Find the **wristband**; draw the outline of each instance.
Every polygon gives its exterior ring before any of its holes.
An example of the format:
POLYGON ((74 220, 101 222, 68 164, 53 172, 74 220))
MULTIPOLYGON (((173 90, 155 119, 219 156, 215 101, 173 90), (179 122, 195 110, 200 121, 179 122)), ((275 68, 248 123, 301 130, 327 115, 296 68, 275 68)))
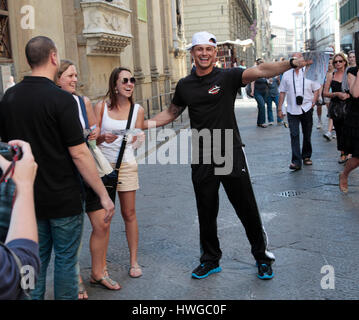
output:
POLYGON ((289 59, 290 66, 293 68, 297 68, 297 66, 293 64, 293 61, 297 59, 293 57, 289 59))

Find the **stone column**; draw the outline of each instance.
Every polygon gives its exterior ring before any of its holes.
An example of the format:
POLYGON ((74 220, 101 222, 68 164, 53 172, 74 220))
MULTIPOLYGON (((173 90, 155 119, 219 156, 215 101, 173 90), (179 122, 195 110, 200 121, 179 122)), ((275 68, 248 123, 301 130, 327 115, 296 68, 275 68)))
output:
POLYGON ((131 20, 133 36, 132 50, 133 54, 134 74, 138 84, 136 87, 135 96, 135 101, 142 101, 144 98, 143 88, 143 84, 145 80, 145 76, 142 67, 142 61, 140 51, 140 38, 141 40, 140 34, 138 18, 138 13, 137 0, 130 0, 130 7, 132 11, 132 18, 131 20))
POLYGON ((170 102, 170 98, 167 94, 171 92, 171 80, 170 57, 169 53, 170 43, 170 34, 171 26, 169 22, 169 18, 166 14, 169 12, 168 1, 160 1, 161 21, 162 38, 163 54, 164 76, 164 87, 166 95, 165 101, 168 106, 170 102))
MULTIPOLYGON (((152 97, 159 97, 160 92, 159 87, 160 74, 157 65, 158 65, 157 60, 158 57, 156 53, 155 38, 158 36, 155 31, 154 20, 154 15, 156 11, 154 7, 154 2, 158 0, 147 0, 148 14, 148 40, 149 46, 150 68, 151 79, 152 97)), ((152 101, 152 110, 159 110, 159 99, 153 98, 152 101)))

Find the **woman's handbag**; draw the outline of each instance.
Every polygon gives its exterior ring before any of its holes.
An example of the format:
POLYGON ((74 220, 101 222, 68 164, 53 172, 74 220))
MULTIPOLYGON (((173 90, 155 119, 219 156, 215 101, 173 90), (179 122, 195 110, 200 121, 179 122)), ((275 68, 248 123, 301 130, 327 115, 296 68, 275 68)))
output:
MULTIPOLYGON (((114 171, 114 169, 113 168, 109 162, 105 157, 101 151, 96 145, 91 143, 91 144, 87 141, 90 151, 95 161, 96 168, 97 168, 99 175, 101 178, 106 175, 108 175, 114 171)), ((88 135, 91 131, 87 115, 86 108, 84 101, 82 97, 78 96, 80 103, 81 109, 85 124, 85 128, 84 132, 88 133, 86 134, 86 140, 88 135)))
MULTIPOLYGON (((116 188, 117 184, 122 182, 118 182, 118 175, 122 160, 127 142, 127 135, 124 135, 119 153, 115 168, 111 173, 107 174, 102 177, 101 178, 106 188, 116 188)), ((131 126, 132 118, 134 110, 134 106, 135 105, 131 104, 128 120, 127 119, 126 131, 129 130, 130 126, 131 126)), ((102 121, 104 109, 104 102, 102 106, 101 116, 100 127, 102 126, 102 121)))
POLYGON ((329 114, 330 118, 336 121, 344 120, 346 117, 348 107, 349 99, 346 100, 332 99, 329 106, 329 114))

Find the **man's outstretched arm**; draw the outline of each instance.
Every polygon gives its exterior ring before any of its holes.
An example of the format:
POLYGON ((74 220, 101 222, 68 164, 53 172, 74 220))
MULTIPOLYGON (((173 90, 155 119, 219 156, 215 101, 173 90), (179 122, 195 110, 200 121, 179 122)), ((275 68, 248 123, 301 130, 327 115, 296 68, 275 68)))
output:
MULTIPOLYGON (((282 61, 278 62, 263 63, 255 67, 247 69, 243 72, 242 79, 243 84, 245 85, 256 80, 260 78, 270 78, 281 74, 291 69, 292 67, 289 61, 282 61)), ((307 61, 302 58, 292 60, 293 65, 298 68, 301 68, 306 66, 312 64, 311 60, 307 61)))
POLYGON ((144 129, 148 129, 154 127, 158 127, 166 125, 171 122, 175 120, 176 118, 182 114, 185 109, 185 107, 181 107, 177 106, 172 103, 171 103, 170 107, 167 109, 159 113, 155 116, 152 118, 144 121, 144 129))

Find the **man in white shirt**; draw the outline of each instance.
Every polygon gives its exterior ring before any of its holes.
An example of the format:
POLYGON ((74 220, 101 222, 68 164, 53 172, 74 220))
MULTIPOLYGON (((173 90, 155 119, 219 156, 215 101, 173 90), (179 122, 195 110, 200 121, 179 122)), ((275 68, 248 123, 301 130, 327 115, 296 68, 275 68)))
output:
MULTIPOLYGON (((292 154, 292 162, 289 167, 290 169, 295 171, 301 169, 302 162, 306 165, 312 165, 311 157, 312 153, 311 137, 313 122, 313 108, 318 98, 320 89, 320 84, 304 78, 305 68, 295 68, 284 73, 279 89, 280 95, 278 109, 278 116, 283 119, 282 106, 287 94, 287 107, 288 121, 290 130, 292 154), (302 127, 303 141, 302 153, 300 149, 299 123, 302 127)), ((292 57, 299 59, 303 57, 301 53, 295 53, 292 57)))

